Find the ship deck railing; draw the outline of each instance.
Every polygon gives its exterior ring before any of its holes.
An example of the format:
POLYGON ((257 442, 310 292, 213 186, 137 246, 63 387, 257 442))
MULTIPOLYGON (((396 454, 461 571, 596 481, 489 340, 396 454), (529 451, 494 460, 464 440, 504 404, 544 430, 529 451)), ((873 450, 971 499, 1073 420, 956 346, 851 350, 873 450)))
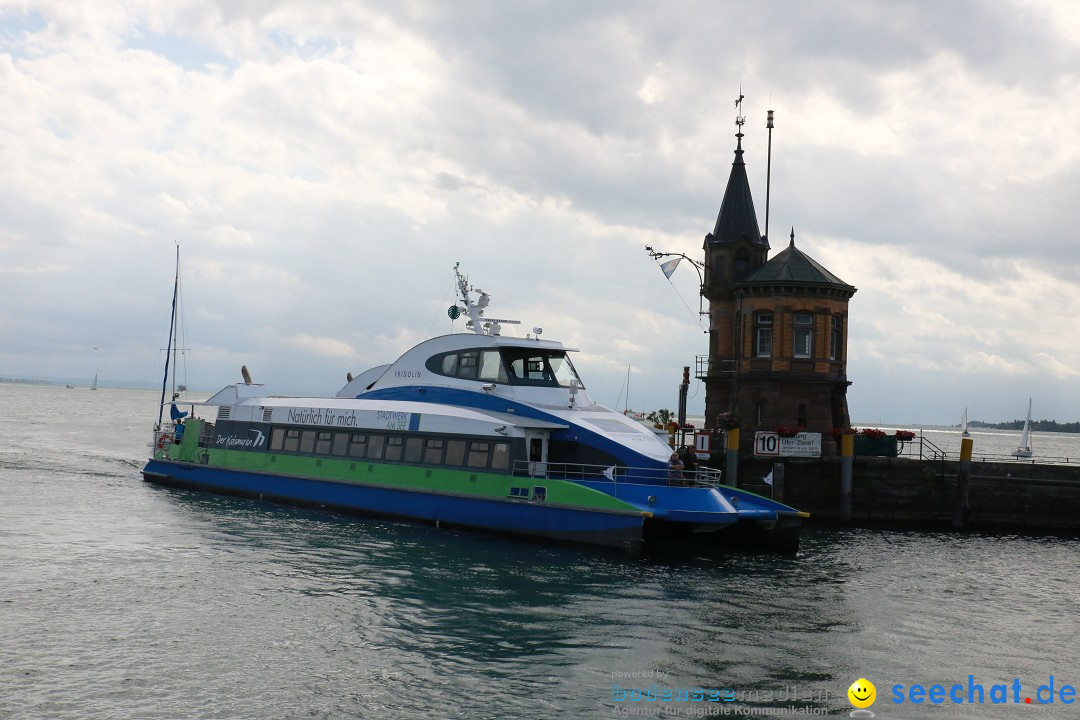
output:
POLYGON ((576 463, 547 463, 519 460, 514 463, 512 474, 516 477, 526 477, 607 483, 660 484, 691 487, 716 487, 722 484, 722 471, 713 468, 699 465, 695 471, 683 471, 680 478, 670 478, 667 468, 646 468, 576 463))

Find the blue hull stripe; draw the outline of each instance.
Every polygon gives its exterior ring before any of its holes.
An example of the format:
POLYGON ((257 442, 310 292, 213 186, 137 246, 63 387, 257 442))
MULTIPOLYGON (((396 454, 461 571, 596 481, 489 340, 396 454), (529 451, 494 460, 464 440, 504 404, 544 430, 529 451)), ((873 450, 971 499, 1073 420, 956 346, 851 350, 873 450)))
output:
POLYGON ((517 502, 439 494, 286 476, 269 475, 151 459, 142 472, 149 481, 258 497, 307 505, 322 506, 507 532, 618 547, 641 540, 644 516, 551 506, 532 502, 517 502))

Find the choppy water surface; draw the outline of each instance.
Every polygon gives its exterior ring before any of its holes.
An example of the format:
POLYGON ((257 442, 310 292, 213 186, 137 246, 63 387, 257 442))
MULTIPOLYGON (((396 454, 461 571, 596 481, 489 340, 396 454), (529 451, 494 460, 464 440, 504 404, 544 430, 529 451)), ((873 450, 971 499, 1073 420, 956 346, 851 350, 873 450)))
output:
POLYGON ((382 520, 364 519, 161 488, 144 483, 139 472, 156 410, 154 393, 0 385, 0 718, 619 718, 624 707, 670 716, 729 710, 728 718, 794 709, 845 716, 852 710, 845 692, 854 679, 865 676, 878 686, 877 717, 1037 716, 1080 714, 1063 706, 891 704, 892 685, 967 683, 969 673, 986 688, 1019 679, 1027 696, 1049 681, 1080 686, 1078 623, 1080 542, 1069 538, 852 530, 808 530, 799 557, 735 554, 686 559, 636 559, 602 551, 537 544, 382 520), (732 703, 619 701, 615 686, 648 690, 668 688, 732 689, 732 703))

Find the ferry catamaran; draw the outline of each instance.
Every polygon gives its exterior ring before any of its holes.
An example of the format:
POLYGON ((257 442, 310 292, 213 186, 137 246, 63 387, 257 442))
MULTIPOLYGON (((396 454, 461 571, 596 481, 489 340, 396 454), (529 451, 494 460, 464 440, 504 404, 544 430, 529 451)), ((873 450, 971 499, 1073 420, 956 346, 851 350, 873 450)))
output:
POLYGON ((736 544, 792 552, 798 549, 801 512, 753 493, 706 481, 706 470, 696 478, 668 480, 671 448, 641 423, 593 402, 570 360, 571 347, 542 338, 540 327, 522 338, 503 336, 501 327, 519 322, 484 317, 491 296, 473 287, 454 266, 460 302, 449 309, 451 318, 466 317, 466 332, 431 338, 393 361, 352 377, 334 397, 273 397, 242 368, 244 382, 226 387, 204 402, 186 402, 182 413, 170 399, 170 421, 161 414, 153 432, 153 454, 143 471, 146 481, 273 500, 640 551, 673 541, 699 546, 736 544))

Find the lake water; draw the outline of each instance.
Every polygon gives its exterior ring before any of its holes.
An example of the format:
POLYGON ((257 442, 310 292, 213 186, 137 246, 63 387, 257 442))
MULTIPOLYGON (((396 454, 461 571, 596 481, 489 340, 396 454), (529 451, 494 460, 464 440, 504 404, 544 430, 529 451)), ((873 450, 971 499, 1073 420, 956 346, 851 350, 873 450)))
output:
MULTIPOLYGON (((979 460, 1080 465, 1080 434, 1053 432, 1033 432, 1029 438, 1034 457, 1017 459, 1013 454, 1019 445, 1021 434, 1020 430, 972 429, 969 433, 973 443, 973 460, 979 460)), ((930 442, 923 448, 924 454, 930 454, 936 449, 955 459, 960 453, 962 436, 959 428, 953 427, 915 425, 903 427, 893 426, 883 426, 879 428, 891 435, 899 429, 912 431, 930 442)), ((919 452, 918 440, 907 444, 904 454, 917 456, 919 452)), ((858 428, 875 426, 855 424, 858 428)))
POLYGON ((0 719, 107 718, 612 718, 638 714, 672 717, 848 716, 847 687, 862 676, 876 684, 879 698, 871 709, 878 718, 983 717, 1080 717, 1064 686, 1080 687, 1078 624, 1080 541, 1074 538, 808 528, 798 557, 732 553, 690 558, 633 558, 606 551, 538 544, 409 523, 360 518, 157 487, 140 478, 158 398, 153 392, 0 385, 0 719), (954 687, 964 704, 908 700, 911 685, 954 687), (699 688, 731 702, 649 700, 654 683, 659 694, 699 688), (1038 704, 1038 689, 1053 678, 1055 704, 1038 704), (1006 685, 1008 703, 992 703, 993 685, 1006 685), (968 704, 969 685, 982 687, 984 703, 968 704), (895 685, 903 685, 904 704, 895 704, 895 685), (1017 680, 1021 708, 1011 701, 1017 680))

